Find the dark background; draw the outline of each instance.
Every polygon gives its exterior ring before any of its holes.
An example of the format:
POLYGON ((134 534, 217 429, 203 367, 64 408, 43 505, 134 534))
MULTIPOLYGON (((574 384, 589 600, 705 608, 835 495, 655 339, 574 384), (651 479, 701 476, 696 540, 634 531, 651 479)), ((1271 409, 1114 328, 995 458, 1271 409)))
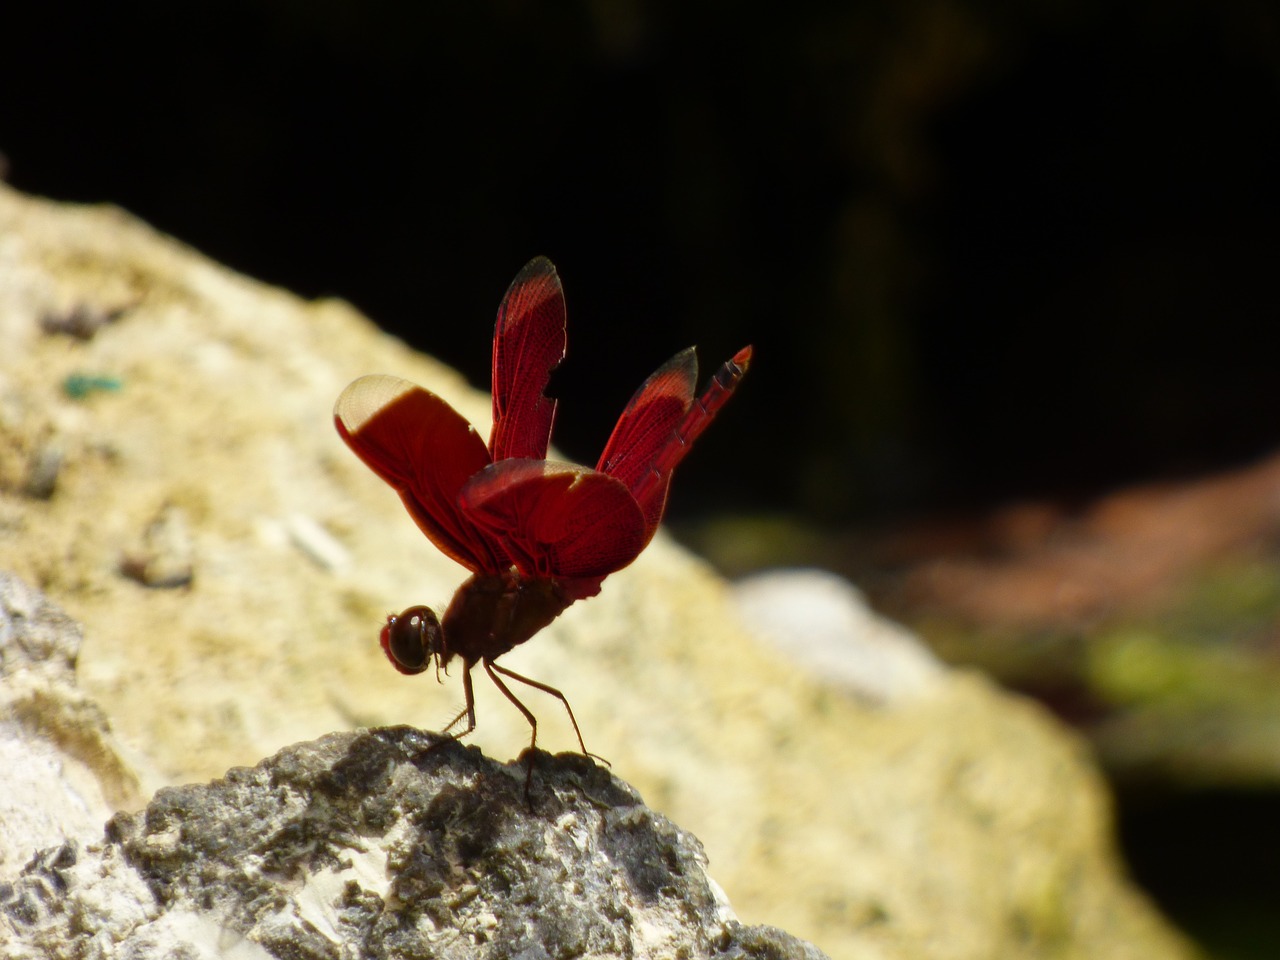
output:
POLYGON ((758 358, 746 387, 682 472, 672 511, 779 509, 824 522, 996 502, 1011 496, 1086 494, 1134 479, 1182 474, 1251 459, 1277 443, 1280 171, 1280 17, 1267 2, 800 2, 786 8, 739 3, 565 2, 324 4, 258 0, 211 4, 45 5, 23 25, 10 15, 0 43, 0 140, 15 187, 60 198, 117 203, 234 267, 308 296, 336 294, 487 387, 488 333, 501 291, 527 258, 545 252, 560 266, 570 305, 570 354, 554 385, 564 400, 556 439, 572 457, 593 462, 621 406, 649 371, 689 342, 700 344, 704 375, 748 341, 758 358))
MULTIPOLYGON (((60 199, 114 202, 235 268, 308 296, 338 295, 487 388, 491 321, 505 286, 529 257, 547 253, 561 269, 570 308, 569 356, 552 385, 562 399, 556 441, 572 458, 593 463, 618 412, 646 374, 681 347, 698 342, 705 375, 746 342, 757 346, 751 375, 676 481, 671 514, 778 513, 817 525, 859 525, 1033 497, 1086 497, 1138 479, 1184 476, 1246 462, 1277 447, 1280 339, 1280 7, 1260 0, 985 2, 978 0, 751 3, 620 0, 616 2, 220 2, 57 5, 5 10, 0 32, 0 143, 14 187, 60 199)), ((1219 802, 1210 796, 1194 812, 1126 810, 1123 825, 1138 875, 1175 912, 1206 895, 1177 868, 1179 824, 1219 802)), ((1275 867, 1248 868, 1213 848, 1202 880, 1246 899, 1275 867)))

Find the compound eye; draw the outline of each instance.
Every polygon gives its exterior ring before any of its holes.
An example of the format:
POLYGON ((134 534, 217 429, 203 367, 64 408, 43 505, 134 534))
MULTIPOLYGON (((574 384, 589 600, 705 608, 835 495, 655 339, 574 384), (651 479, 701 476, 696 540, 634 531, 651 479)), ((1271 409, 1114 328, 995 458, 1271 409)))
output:
POLYGON ((441 649, 441 628, 436 613, 424 606, 412 606, 397 616, 388 616, 386 625, 382 629, 380 639, 384 651, 395 667, 403 673, 414 674, 422 672, 429 664, 431 656, 441 649))

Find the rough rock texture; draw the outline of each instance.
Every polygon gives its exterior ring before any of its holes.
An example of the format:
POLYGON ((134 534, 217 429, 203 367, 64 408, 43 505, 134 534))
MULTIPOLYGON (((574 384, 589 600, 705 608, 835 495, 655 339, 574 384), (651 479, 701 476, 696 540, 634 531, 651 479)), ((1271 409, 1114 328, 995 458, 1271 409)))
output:
POLYGON ((584 757, 539 755, 534 813, 523 797, 524 769, 518 762, 502 766, 454 743, 402 727, 343 733, 292 746, 251 769, 237 768, 211 784, 162 789, 142 813, 113 818, 102 841, 86 846, 73 841, 45 852, 0 892, 5 956, 79 959, 110 956, 273 957, 291 960, 398 957, 769 957, 819 960, 821 952, 771 927, 742 928, 706 871, 699 841, 645 807, 633 790, 584 757))
MULTIPOLYGON (((73 207, 29 199, 0 187, 0 562, 37 585, 87 627, 77 675, 119 736, 171 783, 206 779, 336 729, 404 723, 431 728, 454 716, 461 697, 457 672, 438 688, 430 674, 406 679, 387 666, 375 638, 384 613, 418 602, 444 604, 465 573, 427 544, 394 495, 340 444, 329 418, 335 396, 356 375, 386 371, 430 386, 486 432, 488 399, 335 301, 308 303, 226 271, 114 209, 73 207)), ((746 922, 781 926, 841 958, 1174 958, 1189 949, 1125 880, 1113 854, 1109 798, 1082 745, 1032 704, 1003 695, 979 677, 946 670, 916 694, 879 705, 825 683, 752 637, 719 579, 660 535, 639 560, 502 662, 563 690, 573 703, 588 745, 660 810, 704 841, 715 875, 746 922)), ((512 757, 529 742, 524 720, 479 676, 477 745, 491 756, 512 757)), ((569 748, 575 740, 556 701, 529 693, 544 747, 569 748)), ((424 323, 474 323, 476 349, 487 354, 492 317, 436 317, 426 299, 424 323)), ((571 326, 600 321, 574 313, 572 272, 566 272, 571 326)), ((495 265, 495 306, 514 265, 495 265)), ((562 397, 561 418, 591 398, 562 397)))
POLYGON ((101 710, 76 687, 74 666, 81 644, 81 628, 40 593, 13 576, 0 572, 0 877, 11 875, 41 848, 61 843, 67 837, 97 833, 112 810, 142 806, 140 779, 122 753, 101 710))

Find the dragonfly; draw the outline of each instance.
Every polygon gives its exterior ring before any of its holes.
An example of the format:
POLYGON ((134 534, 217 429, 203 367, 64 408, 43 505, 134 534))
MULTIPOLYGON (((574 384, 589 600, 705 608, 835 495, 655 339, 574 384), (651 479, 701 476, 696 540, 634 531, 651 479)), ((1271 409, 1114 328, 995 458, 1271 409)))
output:
POLYGON ((529 797, 537 739, 537 719, 506 683, 514 680, 557 698, 565 707, 583 753, 590 756, 568 700, 561 690, 498 665, 497 658, 532 638, 572 604, 599 594, 604 578, 632 563, 652 539, 665 512, 673 472, 734 392, 749 367, 753 348, 744 347, 718 369, 703 391, 696 395, 698 372, 694 348, 683 349, 654 372, 627 403, 594 468, 546 458, 559 401, 545 395, 551 375, 566 353, 566 309, 562 283, 550 260, 538 256, 523 267, 507 289, 496 316, 492 360, 492 429, 487 443, 464 417, 432 391, 391 375, 360 376, 341 392, 333 409, 336 429, 353 453, 397 492, 421 532, 443 553, 470 571, 440 618, 429 606, 415 605, 387 617, 379 641, 392 666, 404 674, 420 674, 435 665, 437 680, 455 657, 461 659, 465 706, 443 731, 454 740, 470 734, 477 726, 471 670, 478 664, 531 726, 525 793, 529 797))

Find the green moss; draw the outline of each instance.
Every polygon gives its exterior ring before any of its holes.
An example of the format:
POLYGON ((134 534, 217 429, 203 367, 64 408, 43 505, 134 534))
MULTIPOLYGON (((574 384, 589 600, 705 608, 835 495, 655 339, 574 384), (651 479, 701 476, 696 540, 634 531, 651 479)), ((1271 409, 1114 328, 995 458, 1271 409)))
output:
POLYGON ((1219 567, 1187 585, 1180 598, 1157 615, 1105 627, 1088 640, 1086 660, 1090 685, 1097 694, 1116 705, 1165 705, 1183 707, 1277 711, 1276 691, 1280 682, 1280 650, 1276 643, 1280 620, 1280 572, 1274 564, 1257 561, 1219 567))

